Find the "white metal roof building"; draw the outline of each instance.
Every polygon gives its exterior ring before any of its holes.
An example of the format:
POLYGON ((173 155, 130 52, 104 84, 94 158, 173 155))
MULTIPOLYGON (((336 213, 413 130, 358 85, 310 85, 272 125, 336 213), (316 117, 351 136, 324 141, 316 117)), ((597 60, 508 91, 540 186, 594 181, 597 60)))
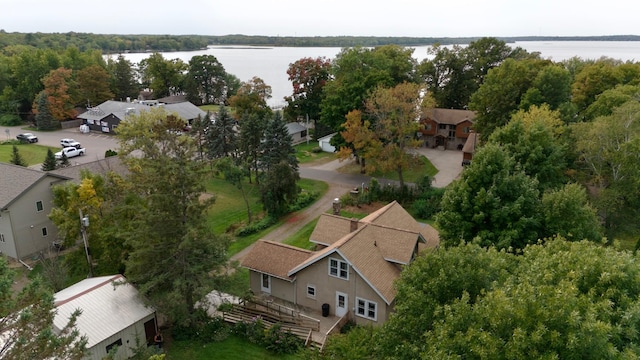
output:
POLYGON ((57 313, 54 319, 54 330, 59 331, 63 328, 74 311, 79 308, 82 312, 78 319, 76 326, 82 336, 86 336, 88 340, 87 348, 89 352, 86 358, 99 360, 105 357, 112 347, 118 346, 117 359, 125 359, 133 355, 132 351, 137 345, 136 339, 142 344, 150 344, 157 330, 155 310, 144 305, 135 288, 126 282, 125 278, 121 275, 114 275, 86 279, 58 292, 54 296, 57 313))

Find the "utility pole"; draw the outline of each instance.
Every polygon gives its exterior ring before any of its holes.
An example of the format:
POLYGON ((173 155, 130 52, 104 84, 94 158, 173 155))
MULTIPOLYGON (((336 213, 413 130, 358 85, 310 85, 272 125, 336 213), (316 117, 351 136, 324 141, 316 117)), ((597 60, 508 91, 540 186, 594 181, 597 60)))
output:
POLYGON ((81 209, 79 209, 80 221, 80 228, 83 239, 85 250, 86 255, 89 266, 89 278, 93 277, 93 265, 90 252, 90 249, 88 245, 86 230, 89 225, 89 220, 88 216, 84 217, 81 209))
POLYGON ((309 143, 309 117, 307 113, 306 115, 306 140, 307 146, 309 143))

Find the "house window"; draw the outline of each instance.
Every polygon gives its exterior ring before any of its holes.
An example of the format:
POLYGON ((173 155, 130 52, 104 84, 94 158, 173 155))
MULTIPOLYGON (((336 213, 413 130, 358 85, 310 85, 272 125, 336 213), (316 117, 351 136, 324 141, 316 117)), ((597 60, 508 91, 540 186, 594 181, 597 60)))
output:
POLYGON ((348 264, 344 261, 336 259, 329 259, 329 275, 347 280, 348 280, 348 264))
POLYGON ((121 347, 122 345, 122 341, 123 340, 119 339, 114 342, 106 346, 106 352, 108 353, 115 347, 121 347))
POLYGON ((466 134, 470 133, 470 130, 471 128, 467 126, 468 127, 464 127, 463 132, 466 134))
POLYGON ((48 235, 48 232, 46 227, 44 227, 40 230, 42 231, 42 236, 45 237, 48 235))
POLYGON ((438 129, 440 129, 445 130, 447 127, 447 125, 445 124, 438 124, 438 129))
POLYGON ((271 276, 268 275, 263 273, 261 279, 261 289, 262 291, 267 293, 271 293, 271 276))
POLYGON ((427 131, 431 131, 432 129, 432 125, 433 124, 429 123, 425 125, 425 130, 427 131))
POLYGON ((37 212, 40 212, 44 210, 43 203, 42 201, 38 201, 37 200, 36 205, 37 212))
POLYGON ((308 284, 307 287, 307 297, 315 299, 316 297, 316 289, 315 285, 312 285, 308 284))
POLYGON ((364 299, 360 298, 356 298, 357 307, 356 309, 356 313, 358 316, 366 318, 377 322, 377 303, 364 299))
POLYGON ((5 239, 4 234, 0 233, 0 242, 5 242, 5 239))

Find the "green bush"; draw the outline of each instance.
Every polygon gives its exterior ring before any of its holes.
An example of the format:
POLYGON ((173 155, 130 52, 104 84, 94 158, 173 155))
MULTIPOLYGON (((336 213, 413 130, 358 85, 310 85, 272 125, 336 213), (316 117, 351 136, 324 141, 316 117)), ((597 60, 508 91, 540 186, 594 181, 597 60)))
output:
POLYGON ((318 146, 311 149, 312 154, 313 153, 319 153, 323 152, 322 148, 318 146))
POLYGON ((258 232, 267 228, 272 225, 276 223, 276 219, 270 216, 268 216, 257 222, 248 225, 237 230, 236 229, 235 235, 239 237, 244 237, 258 232))
POLYGON ((105 158, 113 156, 116 156, 117 154, 117 152, 113 150, 109 149, 105 151, 105 158))
POLYGON ((220 316, 211 318, 204 309, 197 309, 195 317, 196 319, 196 323, 189 326, 184 326, 176 325, 172 330, 173 338, 177 340, 195 340, 205 343, 222 341, 228 337, 229 331, 229 327, 220 316))
POLYGON ((280 324, 276 324, 269 328, 266 332, 263 342, 267 350, 277 354, 293 354, 300 350, 303 346, 302 340, 293 334, 282 329, 280 324))
POLYGON ((21 119, 18 115, 12 114, 4 114, 0 116, 0 125, 5 126, 15 126, 23 124, 21 119))
POLYGON ((289 212, 294 212, 300 210, 304 208, 313 202, 318 198, 318 193, 305 191, 304 190, 299 193, 295 203, 289 206, 289 212))

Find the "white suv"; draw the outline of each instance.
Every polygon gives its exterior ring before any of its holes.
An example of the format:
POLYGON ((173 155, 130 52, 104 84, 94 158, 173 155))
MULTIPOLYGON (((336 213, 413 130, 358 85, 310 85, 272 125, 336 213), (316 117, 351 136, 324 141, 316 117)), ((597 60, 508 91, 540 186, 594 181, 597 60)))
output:
POLYGON ((70 147, 81 148, 81 144, 73 139, 67 138, 63 139, 61 139, 60 143, 62 147, 70 147))

